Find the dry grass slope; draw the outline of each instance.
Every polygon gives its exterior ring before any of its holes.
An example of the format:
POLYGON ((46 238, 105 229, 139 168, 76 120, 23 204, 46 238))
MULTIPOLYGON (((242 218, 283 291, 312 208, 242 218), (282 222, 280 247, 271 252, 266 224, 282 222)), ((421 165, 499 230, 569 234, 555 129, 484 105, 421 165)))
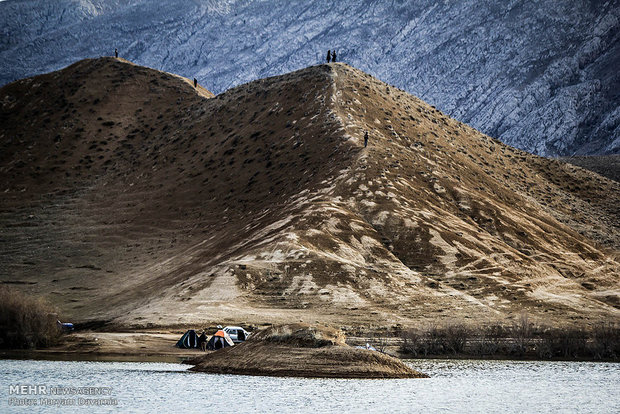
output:
POLYGON ((0 202, 0 277, 3 282, 18 283, 27 291, 45 294, 75 320, 108 320, 119 325, 171 325, 220 322, 270 323, 306 321, 356 326, 412 323, 445 319, 506 321, 526 310, 533 318, 560 324, 586 325, 619 317, 620 184, 580 168, 518 151, 450 118, 416 98, 344 64, 319 65, 285 75, 251 82, 215 96, 182 78, 111 58, 82 61, 58 72, 16 82, 0 89, 0 202), (371 133, 368 149, 363 147, 363 131, 371 133))

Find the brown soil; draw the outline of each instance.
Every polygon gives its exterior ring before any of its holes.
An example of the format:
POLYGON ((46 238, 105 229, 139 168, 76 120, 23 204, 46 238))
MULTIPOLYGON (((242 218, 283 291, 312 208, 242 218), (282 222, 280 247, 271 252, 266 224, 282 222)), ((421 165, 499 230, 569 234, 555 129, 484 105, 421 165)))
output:
POLYGON ((378 352, 353 348, 344 344, 343 336, 329 329, 313 328, 306 325, 293 324, 269 328, 244 343, 207 354, 192 361, 195 366, 189 369, 194 371, 223 374, 255 375, 328 378, 423 378, 428 376, 414 370, 398 359, 378 352))
POLYGON ((103 321, 119 328, 169 327, 183 325, 292 323, 300 321, 350 327, 398 327, 452 320, 509 323, 525 311, 534 322, 563 325, 585 325, 620 318, 620 184, 580 168, 518 151, 450 118, 419 99, 342 63, 321 65, 239 86, 215 97, 182 78, 112 58, 84 60, 58 72, 14 82, 0 90, 0 281, 49 298, 70 321, 103 321), (363 148, 364 130, 370 131, 369 147, 363 148))
POLYGON ((185 358, 196 357, 202 353, 196 349, 180 349, 175 346, 176 342, 180 339, 184 332, 180 331, 152 331, 150 332, 77 332, 63 336, 61 344, 49 348, 25 351, 0 351, 0 356, 9 357, 18 357, 25 356, 40 359, 86 359, 133 360, 137 361, 158 360, 178 361, 185 358))

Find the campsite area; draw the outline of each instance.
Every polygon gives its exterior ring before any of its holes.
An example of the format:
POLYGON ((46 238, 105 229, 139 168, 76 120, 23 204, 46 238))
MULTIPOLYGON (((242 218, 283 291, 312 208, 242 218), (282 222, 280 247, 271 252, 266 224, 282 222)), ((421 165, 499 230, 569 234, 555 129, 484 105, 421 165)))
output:
MULTIPOLYGON (((183 336, 184 329, 157 329, 155 330, 143 330, 131 332, 109 332, 83 331, 73 332, 64 336, 61 344, 48 348, 29 350, 0 350, 0 357, 21 359, 70 360, 85 360, 155 362, 178 362, 204 354, 199 348, 187 349, 174 346, 183 336)), ((350 337, 347 342, 363 344, 365 338, 350 337)), ((389 346, 389 351, 396 351, 399 346, 389 346)), ((209 331, 209 339, 216 330, 214 328, 209 331)))

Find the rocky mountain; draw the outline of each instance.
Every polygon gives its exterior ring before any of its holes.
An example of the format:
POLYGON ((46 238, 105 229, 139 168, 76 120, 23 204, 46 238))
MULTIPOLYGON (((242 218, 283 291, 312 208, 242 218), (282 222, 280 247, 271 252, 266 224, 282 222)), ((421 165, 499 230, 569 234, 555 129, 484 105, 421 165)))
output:
POLYGON ((494 1, 366 1, 188 0, 24 0, 0 2, 0 85, 23 77, 58 69, 79 59, 112 54, 116 47, 124 57, 140 64, 198 79, 216 93, 255 79, 276 75, 323 62, 328 49, 337 49, 339 59, 418 96, 451 116, 511 145, 543 156, 620 153, 620 16, 620 8, 617 1, 583 0, 564 2, 549 0, 534 2, 519 0, 498 3, 494 1))
POLYGON ((83 60, 60 71, 15 82, 0 89, 0 280, 48 297, 73 321, 102 320, 128 326, 223 322, 262 323, 316 321, 348 326, 422 323, 449 320, 506 322, 523 312, 546 323, 585 324, 619 317, 620 184, 578 167, 528 154, 499 142, 451 118, 419 99, 343 63, 324 64, 240 85, 216 96, 186 79, 113 58, 83 60), (369 131, 368 147, 364 146, 364 131, 369 131))

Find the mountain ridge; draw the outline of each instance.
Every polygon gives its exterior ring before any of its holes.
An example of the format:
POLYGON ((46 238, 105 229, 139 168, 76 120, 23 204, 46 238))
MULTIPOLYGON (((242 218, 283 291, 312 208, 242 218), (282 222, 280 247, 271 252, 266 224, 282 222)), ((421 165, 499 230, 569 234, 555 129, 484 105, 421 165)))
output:
POLYGON ((531 4, 520 0, 502 6, 492 2, 439 3, 428 1, 415 3, 367 1, 362 3, 321 1, 284 3, 275 1, 216 2, 193 0, 120 2, 116 0, 63 1, 32 1, 0 3, 4 34, 0 47, 0 84, 66 66, 76 59, 110 54, 118 47, 122 56, 141 64, 198 79, 217 93, 255 79, 285 73, 324 61, 326 49, 338 49, 338 58, 417 95, 452 116, 508 144, 543 156, 616 153, 620 151, 619 75, 612 69, 619 66, 620 7, 612 1, 579 1, 559 4, 551 0, 531 4))

